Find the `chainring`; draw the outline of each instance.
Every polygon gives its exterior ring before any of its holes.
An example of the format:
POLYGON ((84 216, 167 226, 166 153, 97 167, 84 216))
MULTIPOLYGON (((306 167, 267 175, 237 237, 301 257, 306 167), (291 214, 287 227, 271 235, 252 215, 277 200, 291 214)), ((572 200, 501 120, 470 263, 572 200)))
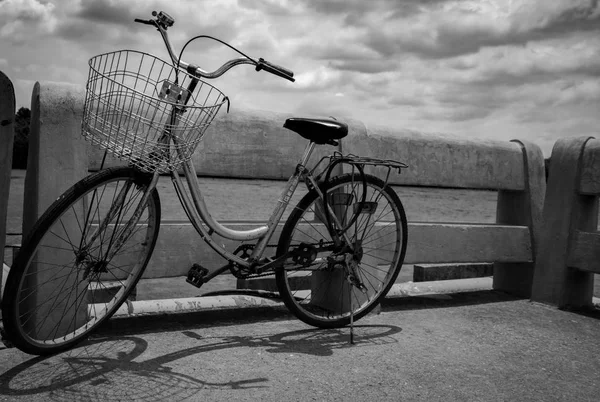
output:
MULTIPOLYGON (((245 279, 253 273, 248 268, 240 265, 234 262, 230 262, 230 271, 236 278, 241 279, 245 279)), ((251 257, 251 253, 255 246, 254 244, 242 244, 232 253, 237 256, 243 259, 247 259, 251 257)))

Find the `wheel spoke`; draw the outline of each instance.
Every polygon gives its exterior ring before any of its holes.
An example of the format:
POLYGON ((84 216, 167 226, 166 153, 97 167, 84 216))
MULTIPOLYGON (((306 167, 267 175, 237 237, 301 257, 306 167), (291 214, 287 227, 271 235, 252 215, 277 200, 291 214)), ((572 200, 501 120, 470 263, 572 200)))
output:
POLYGON ((146 190, 131 168, 112 168, 87 177, 58 199, 35 225, 29 238, 25 241, 11 271, 15 285, 4 295, 6 302, 3 306, 3 316, 8 318, 7 333, 17 346, 28 353, 41 354, 53 353, 78 343, 121 305, 143 272, 155 244, 160 220, 160 206, 155 190, 147 197, 143 197, 146 190), (123 231, 143 198, 148 200, 137 223, 127 232, 123 231), (120 205, 112 205, 121 200, 120 205))
MULTIPOLYGON (((318 257, 325 260, 316 270, 316 266, 287 268, 276 271, 279 290, 287 306, 300 319, 312 325, 323 327, 336 327, 350 323, 351 308, 357 320, 373 308, 395 280, 402 264, 406 248, 406 217, 401 203, 394 191, 380 180, 368 175, 363 179, 359 173, 333 178, 327 189, 327 200, 336 200, 333 209, 343 229, 342 245, 336 250, 319 253, 318 257), (366 287, 365 293, 349 282, 348 275, 351 270, 357 281, 366 287), (295 289, 302 271, 306 279, 300 283, 302 288, 295 289), (354 263, 347 262, 348 258, 355 259, 354 263), (364 188, 365 179, 367 185, 366 194, 364 188), (343 194, 339 196, 329 196, 329 194, 343 194), (357 264, 353 270, 349 264, 357 264)), ((319 217, 317 206, 320 202, 316 192, 309 192, 290 215, 282 233, 278 247, 278 255, 291 250, 301 244, 308 244, 318 250, 318 245, 325 243, 334 244, 325 223, 315 224, 312 216, 319 217)))

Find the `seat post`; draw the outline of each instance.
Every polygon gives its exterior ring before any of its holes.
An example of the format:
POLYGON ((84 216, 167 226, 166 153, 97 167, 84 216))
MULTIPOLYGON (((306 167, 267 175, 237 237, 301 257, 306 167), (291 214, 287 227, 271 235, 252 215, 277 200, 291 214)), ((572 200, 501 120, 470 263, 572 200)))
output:
POLYGON ((309 142, 305 148, 304 153, 301 160, 300 160, 299 164, 303 166, 306 166, 315 146, 315 142, 311 141, 309 141, 309 142))

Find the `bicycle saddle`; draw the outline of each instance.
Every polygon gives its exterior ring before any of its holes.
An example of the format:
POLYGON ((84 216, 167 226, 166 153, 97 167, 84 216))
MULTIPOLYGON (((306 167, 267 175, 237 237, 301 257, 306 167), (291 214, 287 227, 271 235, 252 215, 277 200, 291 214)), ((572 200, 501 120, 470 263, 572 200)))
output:
POLYGON ((337 145, 337 140, 347 136, 348 132, 348 128, 347 124, 331 119, 292 118, 288 118, 284 123, 283 127, 291 130, 297 133, 303 137, 318 144, 324 144, 337 145))

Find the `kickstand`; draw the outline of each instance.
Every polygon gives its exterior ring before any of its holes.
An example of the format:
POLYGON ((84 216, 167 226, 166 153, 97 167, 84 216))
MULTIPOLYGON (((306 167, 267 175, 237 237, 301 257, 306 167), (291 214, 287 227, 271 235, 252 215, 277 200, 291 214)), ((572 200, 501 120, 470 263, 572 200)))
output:
POLYGON ((354 314, 353 301, 352 294, 353 286, 354 285, 350 284, 349 289, 349 294, 350 314, 350 344, 354 345, 354 314))

